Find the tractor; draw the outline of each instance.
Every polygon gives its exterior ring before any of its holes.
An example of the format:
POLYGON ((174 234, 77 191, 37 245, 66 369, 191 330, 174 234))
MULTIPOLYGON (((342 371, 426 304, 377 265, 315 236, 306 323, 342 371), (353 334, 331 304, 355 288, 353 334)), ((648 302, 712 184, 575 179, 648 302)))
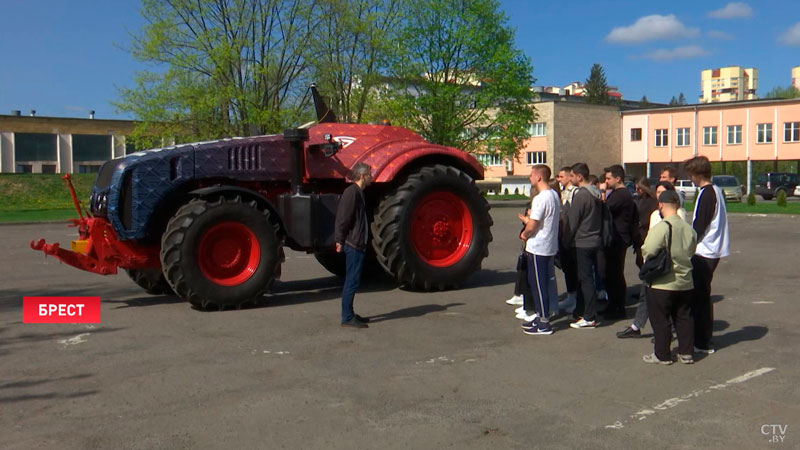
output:
POLYGON ((66 175, 79 218, 71 219, 79 234, 68 251, 57 243, 31 242, 32 247, 75 267, 103 275, 116 274, 120 268, 151 295, 176 295, 200 309, 235 307, 261 298, 281 272, 285 247, 311 254, 331 273, 344 275, 344 257, 335 251, 334 226, 339 197, 348 184, 347 174, 358 161, 371 166, 374 182, 364 191, 371 223, 368 257, 378 263, 365 265, 381 268, 403 288, 429 291, 455 288, 481 267, 492 238, 489 205, 474 182, 483 178, 483 166, 472 156, 458 149, 432 144, 408 129, 389 125, 340 124, 312 84, 317 121, 273 135, 222 139, 137 152, 106 162, 99 170, 85 214, 66 175))

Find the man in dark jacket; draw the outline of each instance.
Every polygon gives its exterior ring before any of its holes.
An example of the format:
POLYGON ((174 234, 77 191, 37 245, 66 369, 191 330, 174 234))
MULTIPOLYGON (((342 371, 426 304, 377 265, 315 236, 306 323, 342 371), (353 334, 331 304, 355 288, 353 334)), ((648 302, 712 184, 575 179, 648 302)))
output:
POLYGON ((625 172, 621 165, 613 165, 604 169, 606 185, 609 191, 605 202, 613 218, 614 231, 611 245, 605 249, 606 263, 606 289, 608 294, 609 304, 603 316, 607 319, 620 319, 625 318, 625 310, 627 287, 624 273, 626 253, 628 248, 635 243, 638 232, 638 218, 636 205, 630 192, 624 185, 625 172))
POLYGON ((364 163, 358 163, 353 167, 350 178, 355 182, 344 191, 339 203, 336 216, 335 231, 336 252, 345 252, 346 264, 346 272, 342 296, 341 327, 368 328, 368 320, 354 313, 353 305, 354 295, 360 284, 361 276, 365 254, 368 242, 368 221, 363 191, 372 181, 371 167, 364 163))
POLYGON ((588 329, 596 327, 596 293, 594 283, 594 267, 597 262, 597 255, 601 245, 601 216, 600 201, 587 189, 589 172, 588 166, 584 163, 578 163, 572 166, 573 182, 579 188, 574 191, 572 200, 566 209, 563 238, 565 247, 575 249, 577 264, 578 286, 577 305, 573 315, 577 320, 569 325, 576 329, 588 329))

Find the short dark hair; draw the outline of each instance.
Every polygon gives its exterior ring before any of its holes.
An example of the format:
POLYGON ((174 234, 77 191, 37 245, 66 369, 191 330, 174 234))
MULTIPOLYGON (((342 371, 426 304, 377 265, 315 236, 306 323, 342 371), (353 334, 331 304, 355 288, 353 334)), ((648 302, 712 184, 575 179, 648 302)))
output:
POLYGON ((660 194, 658 198, 658 202, 661 203, 680 205, 680 197, 676 191, 666 190, 660 194))
POLYGON ((711 165, 707 157, 703 156, 698 156, 687 160, 684 164, 684 168, 689 174, 694 175, 700 176, 706 179, 710 179, 712 172, 711 165))
POLYGON ((590 174, 587 180, 590 183, 594 185, 599 184, 599 179, 596 175, 592 174, 590 174))
POLYGON ((661 173, 665 172, 669 172, 668 173, 669 178, 677 179, 677 168, 671 165, 669 165, 664 167, 661 171, 661 173))
POLYGON ((541 175, 544 180, 549 180, 551 176, 551 170, 547 165, 541 164, 537 164, 532 167, 533 170, 537 171, 538 174, 541 175))
POLYGON ((575 164, 571 167, 571 171, 576 174, 582 176, 585 180, 588 179, 589 174, 590 172, 587 164, 580 162, 575 164))
POLYGON ((661 181, 657 184, 656 188, 662 186, 667 190, 670 191, 676 191, 675 187, 674 186, 671 182, 667 181, 661 181))
POLYGON ((572 167, 570 166, 564 166, 558 171, 560 172, 564 171, 565 172, 570 172, 572 171, 572 167))
POLYGON ((620 178, 620 179, 624 181, 625 176, 625 172, 624 168, 620 165, 616 164, 611 166, 604 168, 604 172, 609 173, 611 173, 612 177, 620 178))

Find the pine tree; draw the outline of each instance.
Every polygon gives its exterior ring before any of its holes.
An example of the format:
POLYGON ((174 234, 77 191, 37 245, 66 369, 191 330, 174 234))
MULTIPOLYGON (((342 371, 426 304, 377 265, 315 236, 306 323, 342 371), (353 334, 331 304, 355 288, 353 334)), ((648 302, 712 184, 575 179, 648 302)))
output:
POLYGON ((648 106, 651 104, 647 98, 644 94, 640 101, 640 106, 648 106))
POLYGON ((677 105, 686 105, 687 103, 686 99, 683 92, 681 92, 677 100, 677 105))
POLYGON ((585 87, 585 97, 587 103, 604 104, 610 104, 610 98, 608 95, 608 87, 604 71, 601 65, 596 62, 591 69, 590 77, 586 80, 585 87))
POLYGON ((674 95, 669 102, 669 106, 675 106, 679 105, 678 100, 674 95))

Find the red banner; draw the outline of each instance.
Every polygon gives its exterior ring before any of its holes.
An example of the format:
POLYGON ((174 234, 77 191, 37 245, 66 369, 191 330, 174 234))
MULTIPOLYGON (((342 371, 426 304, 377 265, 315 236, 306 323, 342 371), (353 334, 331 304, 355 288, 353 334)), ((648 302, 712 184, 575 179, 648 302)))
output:
POLYGON ((23 297, 23 323, 100 323, 100 297, 23 297))

